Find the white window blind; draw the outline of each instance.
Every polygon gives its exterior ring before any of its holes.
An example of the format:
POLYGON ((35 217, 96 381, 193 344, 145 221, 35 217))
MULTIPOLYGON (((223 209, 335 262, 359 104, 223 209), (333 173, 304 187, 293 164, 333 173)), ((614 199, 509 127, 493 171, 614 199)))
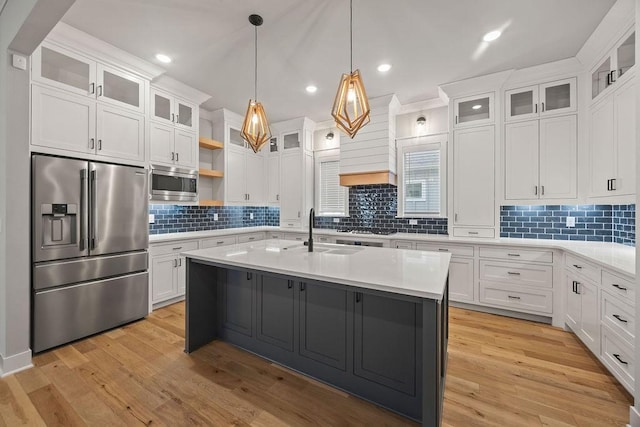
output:
POLYGON ((441 209, 441 186, 440 163, 440 149, 428 149, 430 150, 410 151, 405 151, 403 161, 403 174, 404 214, 439 214, 441 209))
POLYGON ((320 162, 319 181, 319 214, 324 215, 346 215, 346 198, 347 190, 339 185, 339 161, 335 160, 325 161, 320 162))

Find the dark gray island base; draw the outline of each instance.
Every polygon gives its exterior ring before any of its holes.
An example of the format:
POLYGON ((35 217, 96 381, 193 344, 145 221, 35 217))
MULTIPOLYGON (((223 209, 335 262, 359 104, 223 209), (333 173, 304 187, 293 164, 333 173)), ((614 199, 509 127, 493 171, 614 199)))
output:
POLYGON ((190 353, 216 339, 220 339, 420 422, 425 426, 439 426, 441 422, 446 366, 448 327, 448 284, 441 300, 422 298, 247 269, 236 268, 208 261, 187 258, 186 315, 185 352, 190 353))

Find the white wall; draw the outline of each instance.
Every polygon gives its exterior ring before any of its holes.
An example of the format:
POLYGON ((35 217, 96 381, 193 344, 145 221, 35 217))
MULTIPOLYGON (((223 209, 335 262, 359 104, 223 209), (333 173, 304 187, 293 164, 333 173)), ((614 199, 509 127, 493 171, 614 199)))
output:
MULTIPOLYGON (((638 339, 636 338, 635 352, 634 356, 636 363, 634 379, 635 379, 634 407, 631 408, 630 415, 630 424, 634 427, 640 427, 640 362, 640 345, 638 345, 638 339)), ((639 191, 636 192, 636 207, 638 204, 638 194, 640 194, 640 127, 636 125, 636 187, 639 191)), ((635 17, 636 39, 635 49, 636 65, 636 70, 638 67, 637 63, 640 56, 640 45, 638 42, 640 31, 640 0, 636 0, 635 5, 635 17)), ((640 246, 636 238, 636 285, 640 290, 640 274, 638 274, 638 266, 640 266, 640 246)), ((636 292, 635 311, 635 318, 640 320, 640 292, 636 292)), ((636 118, 640 110, 640 91, 636 83, 636 118)), ((640 322, 636 322, 636 327, 635 336, 640 338, 640 322)), ((640 223, 640 219, 636 215, 636 230, 640 223)), ((637 70, 635 79, 638 79, 637 70)))
POLYGON ((433 108, 396 116, 396 139, 432 134, 448 132, 448 106, 433 108), (425 117, 426 121, 425 125, 421 127, 417 126, 417 119, 422 116, 425 117))
POLYGON ((0 222, 1 226, 0 235, 0 376, 29 366, 31 361, 30 342, 30 208, 29 111, 29 72, 11 67, 11 56, 18 48, 21 54, 28 57, 74 1, 66 0, 53 2, 45 0, 9 0, 0 16, 0 222))

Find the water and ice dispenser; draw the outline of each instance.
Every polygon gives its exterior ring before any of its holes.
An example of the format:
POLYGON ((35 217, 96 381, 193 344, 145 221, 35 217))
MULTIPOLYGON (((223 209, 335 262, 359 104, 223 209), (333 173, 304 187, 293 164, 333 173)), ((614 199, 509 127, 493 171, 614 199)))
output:
POLYGON ((42 240, 41 244, 43 249, 53 249, 57 247, 78 244, 77 228, 78 214, 78 206, 75 204, 41 204, 40 208, 42 224, 42 240))

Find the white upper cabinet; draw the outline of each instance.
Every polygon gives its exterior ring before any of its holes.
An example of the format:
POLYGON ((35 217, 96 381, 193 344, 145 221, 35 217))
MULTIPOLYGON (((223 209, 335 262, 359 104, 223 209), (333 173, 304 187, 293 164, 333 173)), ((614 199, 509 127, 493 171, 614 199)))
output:
POLYGON ((570 78, 562 80, 505 91, 505 107, 506 121, 523 120, 539 118, 548 116, 575 112, 577 108, 576 99, 576 78, 570 78))
POLYGON ((195 131, 195 105, 175 97, 168 93, 153 88, 151 89, 150 110, 150 118, 155 121, 162 122, 166 124, 172 124, 178 127, 190 130, 195 131))
POLYGON ((75 52, 56 45, 44 42, 34 53, 32 59, 32 76, 33 80, 71 92, 114 105, 144 113, 144 107, 145 81, 126 71, 107 66, 75 52))
POLYGON ((242 137, 240 131, 232 125, 227 122, 226 127, 225 156, 225 202, 230 203, 249 205, 264 204, 266 187, 265 178, 265 160, 266 144, 259 153, 254 153, 242 137))
POLYGON ((462 98, 454 100, 454 127, 459 128, 484 125, 494 123, 494 92, 485 94, 462 98))
POLYGON ((280 157, 276 156, 272 156, 268 158, 267 169, 267 199, 266 201, 270 204, 279 204, 280 196, 280 157))
POLYGON ((635 193, 635 155, 636 151, 635 136, 636 128, 635 83, 631 78, 589 108, 590 183, 590 197, 631 195, 635 193))
POLYGON ((505 126, 505 200, 572 199, 577 197, 577 121, 575 115, 564 116, 510 123, 505 126))
POLYGON ((96 135, 97 141, 96 147, 98 155, 119 159, 128 159, 144 161, 144 131, 145 123, 144 116, 140 114, 136 115, 107 105, 98 104, 97 109, 96 135))
POLYGON ((619 40, 611 51, 592 69, 591 76, 592 85, 591 95, 591 99, 594 100, 601 94, 607 92, 607 89, 617 83, 626 80, 622 77, 635 65, 635 30, 632 28, 619 40))

